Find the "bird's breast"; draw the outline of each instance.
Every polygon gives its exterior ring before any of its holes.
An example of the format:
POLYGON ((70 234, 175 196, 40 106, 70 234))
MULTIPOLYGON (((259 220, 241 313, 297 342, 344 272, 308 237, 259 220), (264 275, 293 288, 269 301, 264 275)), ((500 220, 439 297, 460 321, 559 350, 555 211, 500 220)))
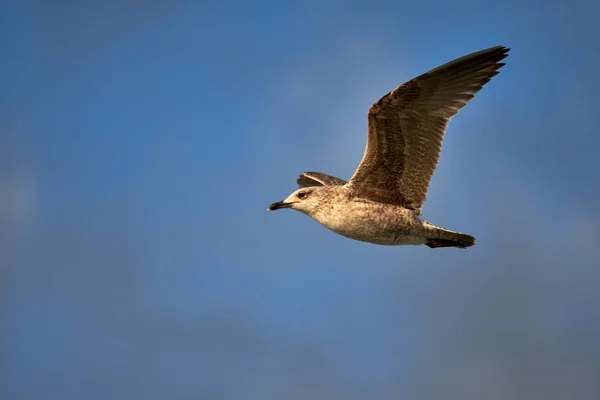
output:
POLYGON ((413 211, 399 206, 354 200, 349 200, 330 204, 312 217, 327 228, 339 234, 352 239, 381 244, 396 244, 400 238, 410 235, 411 231, 416 227, 421 227, 421 222, 413 211))

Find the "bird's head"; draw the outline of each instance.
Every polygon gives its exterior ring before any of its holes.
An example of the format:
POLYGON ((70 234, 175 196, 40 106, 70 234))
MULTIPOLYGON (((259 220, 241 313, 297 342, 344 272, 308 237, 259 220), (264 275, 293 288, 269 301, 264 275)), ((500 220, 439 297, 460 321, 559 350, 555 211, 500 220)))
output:
POLYGON ((313 215, 322 203, 323 198, 327 195, 328 188, 324 186, 316 186, 312 187, 304 187, 297 190, 288 196, 285 200, 271 204, 268 208, 268 211, 278 210, 284 208, 292 208, 308 215, 313 215))

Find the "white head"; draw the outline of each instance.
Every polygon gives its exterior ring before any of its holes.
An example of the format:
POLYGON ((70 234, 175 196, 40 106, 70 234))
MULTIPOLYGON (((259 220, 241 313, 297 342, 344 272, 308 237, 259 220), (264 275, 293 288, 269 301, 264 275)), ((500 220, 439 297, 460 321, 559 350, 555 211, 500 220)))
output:
POLYGON ((272 204, 268 207, 268 211, 276 210, 284 208, 292 208, 308 215, 313 215, 319 208, 329 191, 327 186, 313 186, 311 187, 304 187, 295 191, 284 200, 272 204))

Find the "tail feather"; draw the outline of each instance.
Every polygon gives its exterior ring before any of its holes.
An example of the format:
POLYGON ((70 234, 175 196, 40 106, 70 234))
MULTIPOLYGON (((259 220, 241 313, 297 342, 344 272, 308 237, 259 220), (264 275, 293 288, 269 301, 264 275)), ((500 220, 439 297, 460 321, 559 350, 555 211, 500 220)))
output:
POLYGON ((450 247, 465 248, 473 246, 475 242, 475 237, 467 234, 457 233, 453 233, 451 238, 431 238, 427 239, 426 245, 431 248, 446 247, 450 247))

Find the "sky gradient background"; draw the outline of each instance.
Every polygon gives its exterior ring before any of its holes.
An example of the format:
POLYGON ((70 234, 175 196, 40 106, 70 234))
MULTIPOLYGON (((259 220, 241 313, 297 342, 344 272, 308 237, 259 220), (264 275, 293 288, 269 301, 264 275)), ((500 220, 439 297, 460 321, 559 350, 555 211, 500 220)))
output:
POLYGON ((0 399, 462 399, 600 399, 600 201, 598 107, 600 58, 597 2, 509 1, 252 2, 118 1, 3 2, 0 14, 0 285, 0 399), (297 212, 266 213, 267 206, 294 191, 297 174, 310 169, 349 179, 361 158, 366 140, 367 107, 401 82, 466 53, 501 44, 512 47, 506 66, 450 124, 438 169, 432 181, 423 217, 439 225, 477 236, 477 245, 467 250, 377 246, 344 239, 297 212))

